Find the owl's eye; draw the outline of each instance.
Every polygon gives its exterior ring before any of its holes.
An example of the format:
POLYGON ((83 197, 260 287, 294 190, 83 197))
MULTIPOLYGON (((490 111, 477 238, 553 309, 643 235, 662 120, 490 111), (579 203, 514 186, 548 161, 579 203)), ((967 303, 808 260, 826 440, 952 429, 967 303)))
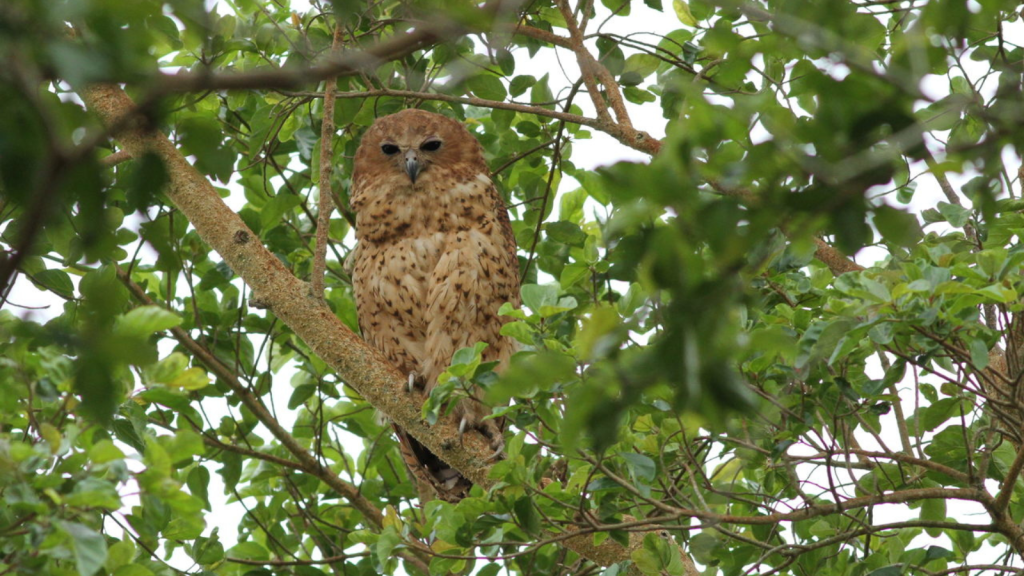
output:
POLYGON ((393 155, 399 152, 399 147, 393 144, 384 144, 380 147, 383 153, 389 156, 393 155))
POLYGON ((426 142, 421 145, 421 150, 428 151, 436 151, 441 147, 442 143, 440 140, 431 140, 426 142))

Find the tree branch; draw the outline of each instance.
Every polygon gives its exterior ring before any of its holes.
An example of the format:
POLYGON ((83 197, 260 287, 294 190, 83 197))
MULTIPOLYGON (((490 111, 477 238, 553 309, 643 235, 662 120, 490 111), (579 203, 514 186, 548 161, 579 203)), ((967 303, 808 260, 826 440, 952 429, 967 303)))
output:
POLYGON ((131 154, 127 151, 122 149, 107 156, 102 158, 99 160, 100 164, 106 167, 113 167, 132 158, 131 154))
POLYGON ((866 268, 854 262, 830 245, 817 237, 812 238, 816 246, 815 257, 822 262, 832 271, 833 275, 838 276, 846 272, 861 271, 866 268))
POLYGON ((429 46, 440 40, 452 40, 466 33, 463 28, 450 21, 420 22, 412 32, 397 35, 389 40, 364 49, 334 53, 319 64, 307 67, 258 69, 241 73, 225 73, 206 70, 158 76, 142 102, 147 103, 156 98, 171 94, 211 90, 280 89, 292 89, 339 77, 355 75, 367 70, 373 70, 382 63, 400 58, 429 46))
MULTIPOLYGON (((331 180, 333 163, 334 106, 335 78, 328 78, 325 83, 321 133, 321 146, 319 160, 319 199, 315 248, 313 266, 311 276, 311 291, 314 296, 322 300, 324 296, 324 278, 326 267, 326 250, 329 239, 330 217, 333 208, 331 180)), ((336 21, 332 46, 332 55, 336 53, 340 45, 342 25, 336 21)))
POLYGON ((994 508, 1000 511, 1005 512, 1009 503, 1014 488, 1024 466, 1024 445, 1018 449, 1017 454, 1007 473, 1002 486, 995 499, 994 508))
POLYGON ((574 16, 567 0, 557 0, 557 5, 566 23, 570 36, 570 48, 576 57, 584 83, 595 107, 598 119, 603 122, 614 123, 608 111, 608 106, 603 97, 595 77, 597 64, 593 57, 583 44, 583 31, 579 29, 574 16))
MULTIPOLYGON (((385 96, 456 103, 488 108, 508 110, 534 115, 541 116, 590 127, 608 134, 626 146, 653 156, 660 152, 663 142, 642 131, 623 128, 610 119, 603 120, 537 106, 484 99, 475 97, 457 96, 435 93, 404 90, 379 89, 365 91, 336 93, 335 97, 341 99, 383 97, 385 96)), ((320 92, 287 92, 288 95, 318 98, 324 97, 320 92)))

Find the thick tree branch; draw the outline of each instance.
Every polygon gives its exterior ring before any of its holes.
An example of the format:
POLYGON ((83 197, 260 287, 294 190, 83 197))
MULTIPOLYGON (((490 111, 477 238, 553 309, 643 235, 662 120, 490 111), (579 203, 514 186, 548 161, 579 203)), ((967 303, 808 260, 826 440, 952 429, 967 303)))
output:
POLYGON ((836 249, 819 238, 816 237, 813 239, 816 246, 815 257, 823 263, 832 271, 833 275, 838 276, 847 272, 860 271, 864 270, 865 268, 851 260, 836 249))

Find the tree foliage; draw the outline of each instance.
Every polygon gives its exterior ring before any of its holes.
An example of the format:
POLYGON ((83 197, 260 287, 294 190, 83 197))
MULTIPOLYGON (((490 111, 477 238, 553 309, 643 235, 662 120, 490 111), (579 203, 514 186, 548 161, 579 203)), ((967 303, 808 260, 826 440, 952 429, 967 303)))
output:
POLYGON ((897 575, 1023 571, 1024 347, 1021 152, 1024 143, 1022 22, 1015 2, 983 1, 629 0, 454 3, 426 0, 313 2, 310 8, 279 0, 54 0, 6 0, 0 7, 0 495, 0 573, 141 576, 156 574, 742 574, 897 575), (457 117, 479 139, 510 210, 520 254, 523 308, 504 307, 505 332, 523 345, 508 372, 496 377, 474 348, 457 352, 442 387, 420 407, 403 395, 401 377, 360 344, 345 259, 353 246, 347 196, 354 149, 374 118, 411 106, 457 117), (373 416, 377 407, 478 484, 460 503, 420 502, 388 427, 373 416), (454 443, 444 407, 476 385, 508 424, 504 457, 491 462, 479 437, 454 443), (596 169, 580 152, 590 140, 651 157, 596 169), (660 34, 635 24, 645 13, 675 24, 660 34), (304 288, 326 266, 325 292, 304 288))

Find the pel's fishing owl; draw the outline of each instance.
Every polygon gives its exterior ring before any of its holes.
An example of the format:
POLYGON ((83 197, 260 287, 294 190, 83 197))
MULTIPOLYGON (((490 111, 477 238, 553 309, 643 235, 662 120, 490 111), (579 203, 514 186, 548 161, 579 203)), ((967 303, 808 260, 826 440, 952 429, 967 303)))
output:
MULTIPOLYGON (((423 402, 419 389, 428 394, 458 349, 485 341, 484 361, 499 361, 498 370, 506 366, 514 350, 513 340, 500 335, 499 307, 506 301, 519 305, 519 278, 516 245, 506 208, 492 181, 479 144, 460 122, 434 113, 412 109, 379 118, 363 136, 356 155, 350 203, 356 215, 358 245, 352 257, 352 279, 362 336, 410 378, 410 401, 423 402)), ((396 426, 403 456, 422 489, 425 483, 442 499, 458 500, 472 484, 396 426)), ((460 401, 453 411, 461 430, 477 428, 491 439, 493 446, 501 446, 501 424, 494 419, 482 420, 491 410, 474 397, 460 401)))

